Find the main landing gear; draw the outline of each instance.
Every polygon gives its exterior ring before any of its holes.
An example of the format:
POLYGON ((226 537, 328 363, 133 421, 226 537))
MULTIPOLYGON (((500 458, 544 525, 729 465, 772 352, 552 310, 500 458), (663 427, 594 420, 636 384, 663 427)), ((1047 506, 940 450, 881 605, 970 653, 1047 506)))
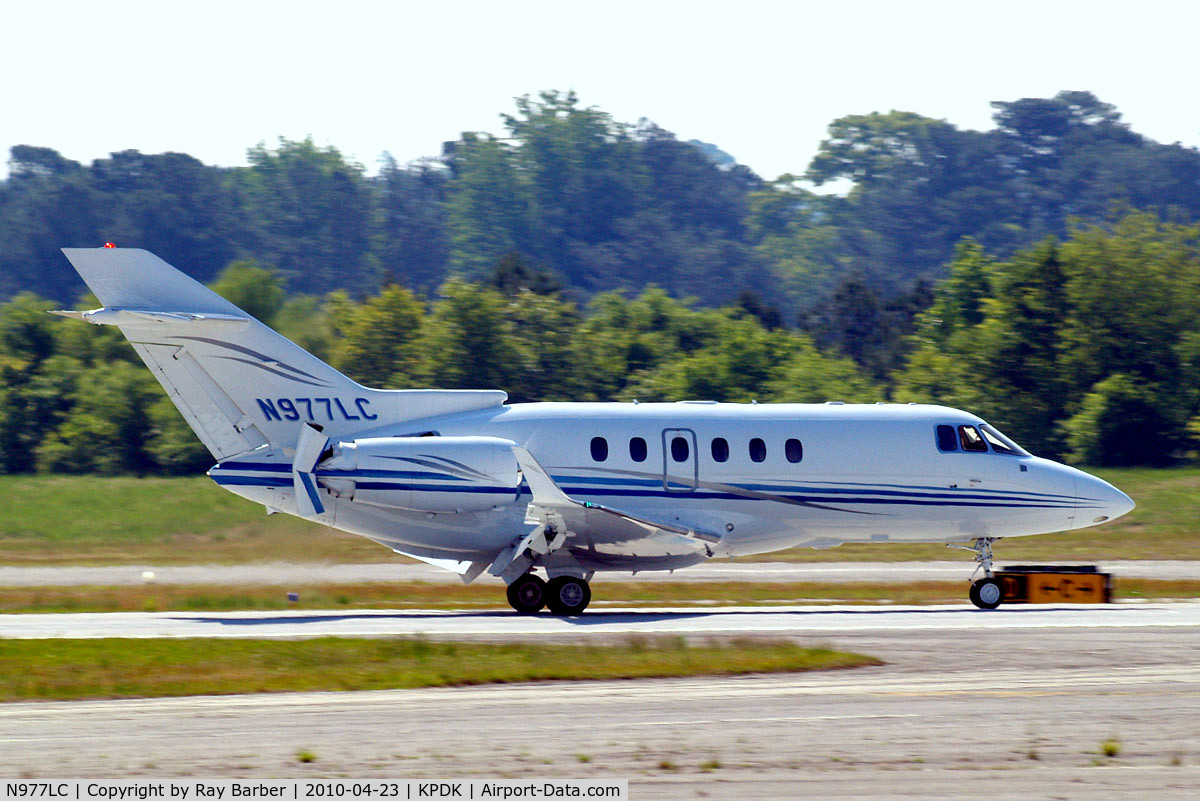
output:
POLYGON ((980 609, 991 610, 997 608, 1003 600, 1003 590, 998 580, 994 578, 992 569, 993 561, 992 543, 997 539, 982 537, 976 539, 971 547, 950 544, 954 547, 974 552, 977 565, 975 573, 982 569, 984 573, 984 577, 974 581, 971 585, 969 596, 972 603, 980 609))
POLYGON ((572 576, 559 576, 546 582, 534 573, 525 573, 510 584, 507 589, 507 598, 510 604, 519 614, 537 614, 545 605, 554 616, 572 616, 581 614, 587 607, 591 599, 589 583, 584 578, 572 576))

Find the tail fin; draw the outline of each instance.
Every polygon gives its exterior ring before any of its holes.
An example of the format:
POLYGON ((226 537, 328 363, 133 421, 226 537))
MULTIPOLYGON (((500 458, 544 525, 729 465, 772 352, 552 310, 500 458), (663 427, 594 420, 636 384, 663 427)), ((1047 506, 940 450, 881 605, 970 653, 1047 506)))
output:
POLYGON ((167 392, 183 416, 215 458, 221 460, 267 443, 277 447, 292 447, 305 423, 316 423, 332 438, 400 421, 498 406, 507 398, 504 392, 489 390, 376 390, 363 387, 149 252, 138 249, 100 248, 62 250, 105 308, 90 311, 64 313, 98 324, 116 324, 167 392))

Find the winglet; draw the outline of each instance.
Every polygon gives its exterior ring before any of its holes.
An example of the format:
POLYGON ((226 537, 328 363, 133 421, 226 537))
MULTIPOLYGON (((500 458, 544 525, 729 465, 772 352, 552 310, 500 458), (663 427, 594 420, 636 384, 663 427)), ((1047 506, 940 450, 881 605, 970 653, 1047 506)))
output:
POLYGON ((526 481, 532 493, 532 503, 540 507, 555 506, 579 506, 583 504, 566 495, 551 477, 526 448, 515 445, 512 449, 526 481))

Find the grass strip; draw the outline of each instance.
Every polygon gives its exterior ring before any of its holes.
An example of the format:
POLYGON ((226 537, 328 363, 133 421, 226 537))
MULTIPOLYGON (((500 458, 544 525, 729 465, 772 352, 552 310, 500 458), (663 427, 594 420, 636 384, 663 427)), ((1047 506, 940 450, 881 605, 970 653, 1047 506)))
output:
MULTIPOLYGON (((0 588, 0 613, 159 611, 216 611, 308 609, 508 609, 502 584, 487 582, 468 587, 454 583, 409 582, 392 584, 377 583, 318 585, 299 588, 299 601, 289 602, 283 587, 172 585, 93 586, 0 588)), ((964 581, 928 581, 897 584, 878 582, 825 583, 809 582, 609 582, 596 584, 596 610, 614 604, 645 605, 765 605, 789 603, 874 603, 917 604, 966 603, 968 583, 964 581)), ((1114 581, 1114 598, 1144 600, 1200 598, 1200 580, 1164 580, 1125 578, 1114 581)))
MULTIPOLYGON (((6 503, 0 522, 0 564, 16 565, 87 564, 235 564, 267 560, 355 563, 395 559, 387 549, 361 538, 286 515, 264 516, 262 507, 228 493, 203 476, 172 478, 0 475, 0 495, 6 503)), ((1200 560, 1200 537, 1196 537, 1200 515, 1200 465, 1167 468, 1088 469, 1126 491, 1139 504, 1133 512, 1112 523, 1064 533, 1006 539, 997 549, 1002 560, 1008 563, 1130 560, 1200 560)), ((879 562, 963 558, 939 544, 850 544, 825 550, 802 548, 760 555, 758 559, 804 562, 855 561, 879 562)))
POLYGON ((809 671, 883 664, 874 657, 801 646, 787 641, 744 639, 696 644, 677 638, 636 638, 614 645, 499 644, 442 642, 413 639, 322 638, 297 641, 191 639, 0 640, 0 701, 146 697, 297 691, 352 691, 558 680, 598 680, 809 671))

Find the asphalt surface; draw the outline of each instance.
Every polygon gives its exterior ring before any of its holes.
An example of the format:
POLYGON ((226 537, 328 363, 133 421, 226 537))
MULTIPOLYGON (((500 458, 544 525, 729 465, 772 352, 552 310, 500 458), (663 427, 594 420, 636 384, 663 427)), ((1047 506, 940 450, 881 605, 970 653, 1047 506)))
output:
MULTIPOLYGON (((629 778, 631 799, 886 799, 1020 798, 1025 799, 1195 799, 1200 782, 1200 603, 1138 607, 1069 607, 1033 614, 965 613, 979 625, 892 627, 912 610, 860 616, 857 627, 812 633, 794 624, 791 637, 882 657, 885 666, 824 673, 654 681, 590 682, 354 693, 320 693, 0 705, 0 775, 16 777, 371 777, 629 778), (1105 740, 1117 743, 1114 758, 1100 754, 1105 740), (1054 625, 1022 625, 1038 617, 1054 625), (301 750, 316 760, 299 762, 301 750)), ((927 621, 955 620, 953 611, 935 609, 927 621)))
MULTIPOLYGON (((270 563, 230 565, 157 566, 133 565, 89 567, 63 566, 40 567, 0 566, 0 586, 125 586, 151 582, 165 584, 262 585, 295 586, 338 583, 387 583, 411 581, 459 582, 457 574, 420 563, 396 562, 360 564, 270 563)), ((928 580, 966 581, 975 567, 968 555, 958 561, 793 563, 777 562, 716 562, 672 572, 597 573, 596 583, 615 581, 719 581, 908 582, 928 580)), ((1101 568, 1117 577, 1172 579, 1200 579, 1200 561, 1115 561, 1100 564, 1101 568)), ((498 581, 485 575, 480 581, 498 581)), ((1012 562, 998 561, 998 568, 1012 562)))
POLYGON ((824 635, 838 632, 883 631, 961 630, 967 635, 984 629, 1009 630, 1103 628, 1200 628, 1200 602, 1091 605, 1010 605, 988 612, 965 604, 926 606, 800 606, 624 609, 617 611, 590 611, 576 618, 560 618, 545 614, 522 616, 509 611, 377 610, 336 610, 296 611, 21 614, 0 614, 0 638, 38 639, 42 638, 165 637, 257 638, 424 636, 441 638, 530 639, 540 640, 612 635, 771 636, 824 635))
MULTIPOLYGON (((0 615, 0 638, 85 637, 197 637, 420 636, 451 639, 592 641, 636 635, 671 634, 693 637, 773 636, 872 654, 887 661, 885 666, 826 673, 649 681, 587 682, 359 693, 315 693, 0 705, 0 775, 22 778, 236 777, 627 778, 635 799, 1115 798, 1196 799, 1200 783, 1200 602, 1072 606, 1009 606, 987 613, 968 606, 823 606, 594 610, 576 620, 474 611, 352 611, 0 615), (1118 744, 1116 757, 1101 755, 1105 740, 1118 744)), ((303 585, 364 581, 458 581, 455 575, 426 566, 396 562, 372 565, 266 565, 170 567, 0 568, 0 584, 42 586, 161 583, 303 585)), ((637 580, 818 581, 966 580, 971 564, 947 563, 719 563, 670 574, 638 574, 637 580)), ((1127 562, 1101 565, 1118 576, 1200 578, 1200 562, 1127 562)), ((631 578, 607 573, 596 582, 631 578)))

